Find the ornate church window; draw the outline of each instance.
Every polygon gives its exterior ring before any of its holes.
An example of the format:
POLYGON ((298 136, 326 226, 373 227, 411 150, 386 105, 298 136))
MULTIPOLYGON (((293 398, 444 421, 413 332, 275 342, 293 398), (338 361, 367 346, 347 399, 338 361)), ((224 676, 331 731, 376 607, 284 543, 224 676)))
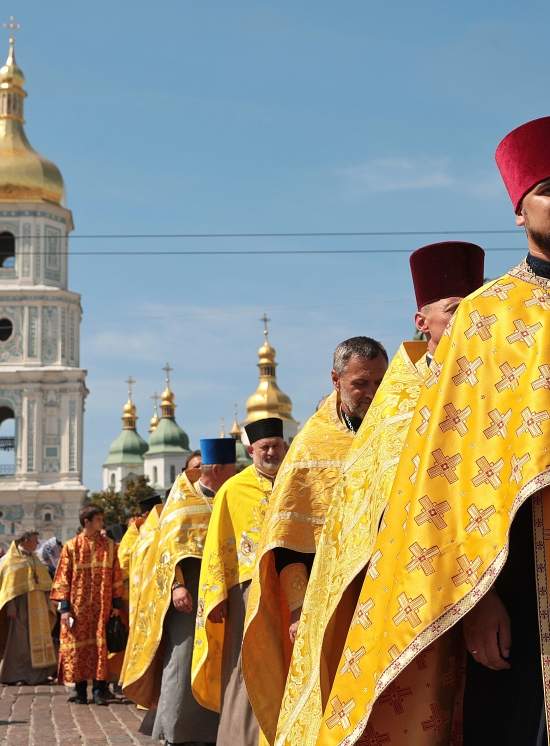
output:
POLYGON ((13 330, 13 323, 10 319, 6 318, 0 318, 0 341, 6 341, 12 336, 13 330))
POLYGON ((15 238, 12 233, 5 231, 0 233, 0 268, 9 268, 13 269, 15 266, 15 238))

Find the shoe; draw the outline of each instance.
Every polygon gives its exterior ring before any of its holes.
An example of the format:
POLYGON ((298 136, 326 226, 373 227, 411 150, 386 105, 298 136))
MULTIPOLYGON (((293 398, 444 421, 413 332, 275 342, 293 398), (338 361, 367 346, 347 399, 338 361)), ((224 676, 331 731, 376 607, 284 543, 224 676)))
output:
POLYGON ((108 706, 108 700, 103 693, 98 692, 94 692, 93 695, 93 701, 95 705, 100 706, 108 706))
POLYGON ((72 696, 68 698, 67 702, 82 705, 87 705, 88 701, 87 697, 81 697, 77 695, 72 695, 72 696))

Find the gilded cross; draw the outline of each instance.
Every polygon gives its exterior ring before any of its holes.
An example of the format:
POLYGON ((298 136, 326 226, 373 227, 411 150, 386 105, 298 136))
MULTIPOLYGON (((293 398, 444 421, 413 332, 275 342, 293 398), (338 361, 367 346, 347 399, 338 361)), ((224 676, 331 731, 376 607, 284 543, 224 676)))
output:
POLYGON ((427 406, 423 406, 419 411, 419 414, 422 419, 421 424, 415 429, 419 435, 424 435, 428 429, 430 416, 431 414, 430 410, 427 406))
POLYGON ((506 337, 507 341, 511 344, 523 341, 528 347, 532 347, 535 343, 534 335, 542 328, 542 323, 538 322, 528 326, 523 320, 519 319, 514 321, 514 324, 516 331, 506 337))
POLYGON ((468 513, 470 516, 471 520, 466 527, 466 532, 471 533, 476 530, 479 530, 481 536, 485 536, 491 531, 487 520, 494 515, 496 511, 492 505, 480 511, 478 507, 474 504, 473 504, 468 507, 468 513))
POLYGON ((411 572, 417 569, 422 569, 425 575, 429 575, 434 573, 435 569, 432 562, 432 559, 440 555, 440 550, 436 545, 429 548, 424 548, 417 542, 416 542, 408 548, 413 556, 413 557, 406 567, 407 571, 411 572))
POLYGON ((15 41, 15 35, 21 28, 21 24, 17 21, 13 15, 9 17, 8 22, 4 22, 2 25, 5 29, 9 30, 10 35, 9 40, 12 45, 15 41))
POLYGON ((544 290, 540 288, 537 288, 532 291, 534 297, 524 303, 526 307, 530 307, 535 305, 539 305, 545 310, 550 310, 550 292, 544 290))
POLYGON ((466 421, 471 413, 471 408, 468 406, 461 410, 456 408, 453 403, 447 403, 443 408, 447 416, 439 425, 440 429, 444 432, 455 430, 463 437, 468 431, 466 421))
POLYGON ((409 479, 410 479, 411 483, 415 485, 417 479, 420 462, 420 456, 421 455, 417 454, 411 459, 413 466, 413 471, 409 479))
POLYGON ((173 372, 173 368, 171 368, 169 363, 165 363, 167 364, 161 369, 165 372, 165 379, 167 387, 170 387, 170 373, 173 372))
POLYGON ((442 370, 442 366, 433 358, 429 367, 430 375, 425 384, 426 387, 429 388, 437 383, 441 374, 442 370))
POLYGON ((483 561, 478 557, 471 562, 465 554, 464 554, 457 558, 457 562, 460 568, 460 572, 452 577, 453 582, 457 587, 467 582, 472 587, 474 587, 477 581, 477 572, 483 561))
POLYGON ((395 645, 394 645, 388 650, 389 654, 393 661, 394 660, 395 660, 399 657, 400 653, 399 648, 395 645))
POLYGON ((133 386, 136 382, 136 380, 131 376, 129 376, 127 380, 124 382, 127 384, 128 388, 128 398, 131 402, 132 400, 133 390, 133 386))
POLYGON ((503 301, 508 299, 508 294, 514 287, 514 283, 499 284, 497 283, 486 290, 482 294, 483 297, 496 297, 500 300, 503 301))
POLYGON ((490 327, 497 321, 497 317, 493 314, 489 316, 483 316, 476 310, 470 313, 470 317, 472 324, 465 332, 466 339, 470 339, 476 335, 478 335, 484 341, 489 340, 492 336, 490 327))
POLYGON ((525 453, 522 457, 518 457, 515 455, 512 456, 511 465, 511 472, 510 481, 514 481, 518 484, 522 481, 522 473, 523 467, 530 459, 530 453, 525 453))
POLYGON ((153 401, 154 407, 154 411, 156 412, 158 404, 158 403, 160 400, 160 398, 157 392, 154 392, 152 396, 149 398, 153 401))
POLYGON ((499 393, 507 389, 514 390, 518 385, 520 376, 526 371, 526 365, 522 363, 515 368, 506 362, 499 366, 504 377, 495 385, 495 387, 499 393))
POLYGON ((516 434, 518 435, 529 433, 532 437, 537 437, 543 434, 542 428, 540 427, 540 423, 550 418, 548 411, 544 410, 540 412, 533 412, 528 406, 522 410, 521 415, 524 423, 516 430, 516 434))
POLYGON ((268 338, 268 331, 269 333, 268 325, 271 320, 264 311, 263 315, 260 319, 264 326, 264 332, 263 332, 266 339, 268 338))
POLYGON ((418 500, 423 509, 415 518, 415 522, 419 525, 431 522, 437 529, 441 530, 447 527, 446 522, 443 515, 451 509, 451 507, 447 501, 442 501, 434 504, 427 494, 418 500))
POLYGON ((361 673, 359 662, 365 654, 365 649, 362 645, 357 651, 352 651, 350 647, 345 649, 344 654, 346 661, 340 672, 341 674, 345 674, 349 672, 357 679, 361 673))
POLYGON ((379 575, 377 568, 377 564, 379 560, 380 560, 382 556, 382 552, 378 549, 372 556, 370 560, 368 569, 367 573, 371 578, 376 579, 379 575))
POLYGON ((343 703, 337 696, 332 699, 330 703, 334 714, 326 721, 328 728, 331 729, 337 725, 345 729, 349 728, 350 724, 349 713, 355 708, 355 703, 353 699, 351 699, 347 702, 343 703))
POLYGON ((485 456, 475 460, 479 470, 478 474, 472 479, 474 486, 478 487, 484 484, 489 484, 496 490, 501 484, 499 473, 505 464, 502 458, 494 462, 490 462, 485 456))
POLYGON ((540 366, 539 365, 540 377, 533 382, 532 385, 533 390, 537 390, 543 388, 550 389, 550 364, 545 364, 540 366))
POLYGON ((367 629, 372 623, 369 616, 369 612, 374 606, 374 602, 371 598, 366 601, 358 605, 355 615, 354 623, 358 623, 364 628, 362 629, 367 629))
POLYGON ((502 414, 495 408, 488 413, 489 417, 491 421, 491 425, 483 430, 484 434, 487 439, 497 436, 504 438, 507 436, 507 424, 512 415, 512 409, 510 409, 506 412, 502 414))
POLYGON ((426 604, 426 600, 423 595, 419 595, 415 599, 409 598, 405 592, 402 592, 398 597, 398 601, 400 609, 397 614, 393 617, 393 622, 398 625, 407 620, 412 627, 418 626, 422 622, 417 612, 420 608, 426 604))
POLYGON ((452 379, 455 385, 458 386, 463 383, 467 382, 472 386, 476 385, 478 381, 476 374, 477 369, 483 364, 482 358, 478 357, 471 362, 464 356, 462 356, 456 361, 460 369, 460 373, 456 374, 452 379))
POLYGON ((432 479, 438 477, 445 477, 450 485, 459 480, 456 472, 457 465, 461 463, 462 459, 461 455, 459 453, 447 457, 441 449, 436 449, 432 454, 435 464, 427 470, 428 476, 432 479))

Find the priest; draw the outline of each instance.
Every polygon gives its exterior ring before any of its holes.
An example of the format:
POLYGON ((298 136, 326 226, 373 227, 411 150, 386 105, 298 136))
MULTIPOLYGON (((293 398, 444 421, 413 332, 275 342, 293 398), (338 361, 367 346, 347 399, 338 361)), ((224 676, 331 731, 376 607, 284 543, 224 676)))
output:
POLYGON ((309 581, 277 729, 278 741, 298 744, 315 743, 328 693, 343 649, 360 586, 370 559, 369 571, 375 574, 378 555, 372 556, 372 548, 386 507, 401 452, 422 386, 430 374, 430 363, 445 329, 462 299, 483 284, 484 252, 478 245, 464 242, 450 241, 423 246, 411 254, 410 265, 416 300, 415 325, 426 341, 405 341, 396 353, 352 444, 345 460, 342 474, 331 501, 309 581))
POLYGON ((334 390, 294 439, 279 471, 262 532, 257 564, 251 584, 243 644, 242 659, 243 672, 254 711, 266 736, 271 741, 284 689, 292 643, 295 637, 310 570, 326 514, 345 456, 387 369, 387 353, 380 343, 370 337, 354 337, 339 344, 335 350, 331 374, 334 390))
POLYGON ((192 675, 194 696, 202 705, 220 714, 220 721, 217 746, 257 746, 259 739, 258 724, 253 714, 241 673, 241 648, 248 591, 255 563, 259 537, 276 476, 287 449, 283 436, 283 424, 280 418, 270 417, 253 422, 245 426, 252 464, 226 482, 217 495, 206 541, 199 585, 199 596, 192 675))
POLYGON ((382 527, 373 546, 373 556, 379 552, 375 573, 367 574, 323 718, 318 743, 327 746, 368 741, 411 743, 420 746, 451 743, 536 746, 547 743, 547 722, 550 600, 549 596, 550 472, 548 453, 550 421, 550 116, 527 123, 510 133, 498 146, 496 159, 516 212, 516 223, 526 229, 528 257, 461 303, 449 334, 442 338, 430 367, 430 376, 421 394, 402 454, 382 527), (465 689, 461 673, 463 661, 467 661, 465 689))
POLYGON ((179 475, 163 508, 154 542, 148 550, 141 573, 141 585, 134 610, 124 670, 123 693, 141 707, 157 709, 152 734, 155 739, 165 739, 167 744, 194 742, 215 743, 219 717, 199 705, 192 696, 190 671, 197 609, 198 584, 205 539, 216 492, 235 471, 235 442, 231 439, 201 439, 202 466, 199 479, 193 485, 185 473, 179 475))

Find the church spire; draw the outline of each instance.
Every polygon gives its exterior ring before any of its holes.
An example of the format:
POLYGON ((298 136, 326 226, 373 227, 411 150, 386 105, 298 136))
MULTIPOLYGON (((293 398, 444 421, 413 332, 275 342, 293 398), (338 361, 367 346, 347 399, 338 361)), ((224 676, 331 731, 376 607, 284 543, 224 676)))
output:
POLYGON ((175 419, 175 396, 170 386, 170 374, 173 370, 167 362, 163 369, 165 373, 165 388, 161 395, 161 417, 164 418, 175 419))
POLYGON ((128 399, 123 408, 123 414, 122 419, 123 425, 123 429, 128 430, 136 430, 137 416, 137 410, 132 398, 133 392, 133 386, 136 382, 130 375, 126 382, 128 386, 128 399))
POLYGON ((157 427, 159 422, 158 409, 158 403, 160 399, 159 395, 155 391, 154 394, 150 397, 153 402, 153 414, 150 420, 149 429, 149 433, 154 432, 157 427))

